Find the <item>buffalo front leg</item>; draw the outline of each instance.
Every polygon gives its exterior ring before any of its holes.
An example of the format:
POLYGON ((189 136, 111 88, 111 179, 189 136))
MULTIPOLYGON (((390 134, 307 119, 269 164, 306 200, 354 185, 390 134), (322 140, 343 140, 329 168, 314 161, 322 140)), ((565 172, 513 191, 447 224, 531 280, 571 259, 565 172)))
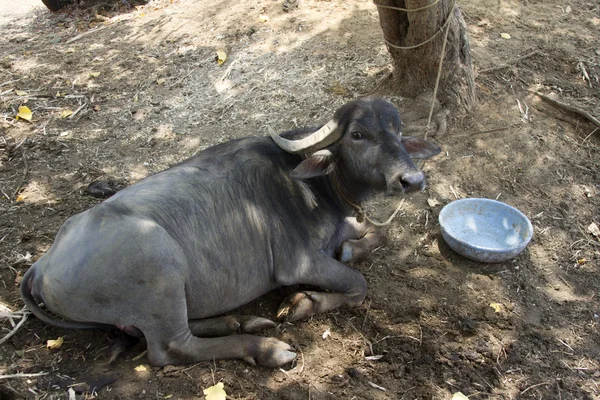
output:
POLYGON ((308 318, 314 314, 326 312, 341 307, 358 307, 363 303, 367 290, 366 280, 360 272, 332 258, 320 250, 313 258, 308 268, 297 268, 295 272, 302 271, 300 275, 296 275, 293 279, 285 284, 303 284, 320 287, 330 292, 304 291, 295 293, 287 297, 280 306, 277 314, 277 318, 289 321, 294 321, 308 318))
POLYGON ((348 217, 345 222, 348 229, 348 240, 343 241, 342 244, 336 252, 336 257, 340 262, 347 263, 363 260, 369 257, 373 250, 382 245, 384 241, 384 236, 381 231, 381 229, 368 221, 359 222, 353 217, 348 217))

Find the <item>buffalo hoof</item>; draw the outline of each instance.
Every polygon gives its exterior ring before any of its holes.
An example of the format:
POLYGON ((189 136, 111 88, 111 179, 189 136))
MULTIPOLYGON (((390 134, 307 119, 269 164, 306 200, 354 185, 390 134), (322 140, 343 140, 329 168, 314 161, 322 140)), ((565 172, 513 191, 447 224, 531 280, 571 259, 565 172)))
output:
POLYGON ((266 329, 274 328, 277 326, 276 323, 268 319, 259 317, 251 316, 237 316, 237 320, 239 321, 241 331, 248 333, 256 333, 266 329))
POLYGON ((310 318, 315 312, 315 302, 311 295, 305 292, 298 292, 287 297, 281 304, 277 313, 277 319, 284 320, 290 322, 310 318))
POLYGON ((291 346, 286 343, 274 338, 270 338, 256 337, 257 342, 252 345, 250 349, 251 356, 243 357, 245 361, 253 365, 259 365, 273 368, 285 365, 291 362, 296 358, 296 354, 291 346))

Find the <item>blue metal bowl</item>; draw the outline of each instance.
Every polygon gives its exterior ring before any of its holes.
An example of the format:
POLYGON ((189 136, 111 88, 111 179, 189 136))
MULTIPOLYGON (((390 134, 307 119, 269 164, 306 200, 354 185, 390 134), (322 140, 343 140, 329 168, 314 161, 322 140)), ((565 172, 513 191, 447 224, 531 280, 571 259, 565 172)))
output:
POLYGON ((440 212, 439 221, 443 238, 454 251, 472 260, 489 263, 502 262, 512 258, 522 252, 532 238, 533 229, 530 221, 522 212, 504 203, 494 200, 479 198, 468 198, 454 201, 446 205, 440 212))

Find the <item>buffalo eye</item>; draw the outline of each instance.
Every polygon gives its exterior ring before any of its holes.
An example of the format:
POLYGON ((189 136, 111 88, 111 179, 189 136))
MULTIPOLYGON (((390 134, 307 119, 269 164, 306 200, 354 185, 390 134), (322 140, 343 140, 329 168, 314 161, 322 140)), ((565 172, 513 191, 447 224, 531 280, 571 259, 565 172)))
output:
POLYGON ((363 135, 359 132, 358 131, 354 131, 350 133, 352 134, 351 135, 354 140, 359 140, 363 139, 363 135))

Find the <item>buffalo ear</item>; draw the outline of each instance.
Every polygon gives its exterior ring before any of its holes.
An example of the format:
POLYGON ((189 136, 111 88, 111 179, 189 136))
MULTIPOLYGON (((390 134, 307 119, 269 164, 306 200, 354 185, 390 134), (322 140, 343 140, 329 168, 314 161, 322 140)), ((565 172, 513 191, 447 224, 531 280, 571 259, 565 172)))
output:
POLYGON ((401 141, 404 146, 406 150, 412 158, 417 159, 424 159, 429 158, 441 152, 441 148, 436 144, 434 142, 419 138, 409 136, 405 137, 401 137, 401 141))
POLYGON ((332 152, 328 150, 321 150, 314 153, 299 164, 295 169, 291 171, 291 177, 298 179, 306 179, 329 174, 333 169, 335 165, 334 157, 332 152))

